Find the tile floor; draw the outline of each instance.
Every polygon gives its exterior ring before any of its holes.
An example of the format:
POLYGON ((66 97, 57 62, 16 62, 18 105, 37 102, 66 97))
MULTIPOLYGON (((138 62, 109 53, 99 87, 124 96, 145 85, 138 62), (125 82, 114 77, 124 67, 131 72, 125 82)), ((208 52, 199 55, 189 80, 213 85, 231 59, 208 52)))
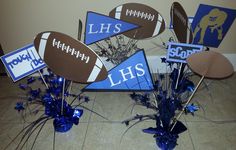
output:
MULTIPOLYGON (((156 150, 155 139, 150 135, 142 133, 141 129, 156 125, 153 121, 146 121, 138 124, 132 128, 123 136, 122 135, 128 127, 120 122, 138 113, 143 114, 152 113, 148 110, 139 106, 135 107, 131 115, 131 108, 133 103, 128 95, 130 93, 112 92, 87 93, 85 94, 90 97, 91 101, 85 104, 86 107, 102 115, 110 120, 110 122, 94 114, 89 111, 85 110, 78 126, 74 126, 68 133, 56 133, 55 138, 55 149, 58 150, 156 150)), ((236 150, 236 73, 232 77, 225 80, 205 80, 208 85, 209 83, 208 89, 203 87, 202 85, 193 100, 201 105, 201 109, 196 113, 194 117, 190 115, 181 117, 181 119, 189 130, 181 134, 178 140, 178 145, 175 150, 236 150)), ((27 114, 24 121, 21 114, 14 110, 14 107, 16 103, 24 94, 22 90, 18 89, 18 82, 14 84, 8 77, 0 77, 0 149, 4 149, 9 142, 15 137, 20 130, 39 116, 43 111, 36 114, 27 114)), ((52 121, 48 121, 45 125, 37 140, 33 149, 36 150, 53 150, 53 139, 54 135, 52 121)), ((30 149, 35 135, 33 134, 25 145, 24 150, 30 149)), ((17 142, 17 140, 8 147, 9 150, 15 149, 17 142)), ((73 92, 79 92, 79 85, 73 85, 73 92)))

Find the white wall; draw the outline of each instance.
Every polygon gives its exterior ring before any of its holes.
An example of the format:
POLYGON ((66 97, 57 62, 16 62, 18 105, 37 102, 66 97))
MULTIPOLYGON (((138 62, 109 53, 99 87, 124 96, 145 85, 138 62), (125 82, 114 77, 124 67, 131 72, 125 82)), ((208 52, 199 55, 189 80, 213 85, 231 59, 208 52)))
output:
MULTIPOLYGON (((91 0, 71 0, 67 1, 63 0, 1 0, 0 5, 0 42, 5 52, 8 52, 15 49, 23 46, 33 41, 33 39, 37 33, 49 30, 62 32, 76 38, 77 34, 78 18, 85 22, 86 12, 89 11, 94 11, 105 14, 108 14, 110 10, 119 5, 123 3, 132 2, 137 2, 146 4, 154 8, 160 12, 163 16, 169 25, 169 13, 171 5, 174 1, 170 0, 118 0, 101 0, 97 1, 91 0)), ((202 3, 225 7, 230 8, 236 8, 236 4, 235 0, 176 0, 181 3, 189 16, 194 16, 199 4, 202 3)), ((235 21, 224 40, 219 48, 219 51, 225 53, 236 53, 235 49, 236 45, 235 38, 236 40, 236 23, 235 21)), ((166 30, 163 34, 151 40, 147 40, 140 42, 141 47, 148 49, 154 47, 152 41, 157 43, 161 43, 160 38, 166 41, 169 37, 170 31, 166 30)), ((147 52, 148 55, 156 55, 160 53, 155 51, 155 50, 147 52)))
MULTIPOLYGON (((1 0, 0 5, 0 42, 6 54, 7 53, 21 47, 29 43, 33 42, 34 37, 40 32, 49 30, 61 32, 69 35, 75 38, 77 37, 78 20, 81 19, 85 24, 86 12, 89 11, 93 11, 105 14, 108 14, 111 9, 121 4, 129 2, 136 2, 148 5, 159 11, 165 19, 168 26, 170 21, 169 14, 171 4, 175 1, 171 0, 102 0, 97 1, 91 0, 71 0, 67 1, 63 0, 1 0)), ((182 4, 189 16, 194 16, 199 4, 203 3, 218 6, 236 9, 236 4, 235 0, 175 0, 182 4)), ((140 48, 144 48, 147 55, 152 56, 164 55, 165 51, 158 50, 152 42, 161 44, 161 40, 166 41, 171 36, 171 31, 167 30, 159 36, 150 40, 145 40, 138 43, 140 48)), ((228 33, 218 49, 214 49, 217 51, 226 54, 236 54, 236 20, 234 22, 228 33)))

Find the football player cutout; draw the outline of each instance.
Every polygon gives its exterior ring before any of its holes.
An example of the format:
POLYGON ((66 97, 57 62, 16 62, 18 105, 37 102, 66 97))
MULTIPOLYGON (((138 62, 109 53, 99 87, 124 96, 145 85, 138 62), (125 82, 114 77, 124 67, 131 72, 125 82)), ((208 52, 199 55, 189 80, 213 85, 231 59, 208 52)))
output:
POLYGON ((194 39, 196 35, 200 30, 200 38, 198 42, 198 44, 203 44, 206 31, 208 27, 211 29, 211 33, 213 33, 215 29, 216 30, 218 35, 218 40, 222 40, 223 36, 222 34, 223 28, 224 27, 222 27, 224 23, 227 18, 227 13, 223 12, 225 11, 220 11, 219 9, 215 8, 216 9, 212 9, 207 15, 203 16, 200 22, 196 27, 194 31, 194 39))

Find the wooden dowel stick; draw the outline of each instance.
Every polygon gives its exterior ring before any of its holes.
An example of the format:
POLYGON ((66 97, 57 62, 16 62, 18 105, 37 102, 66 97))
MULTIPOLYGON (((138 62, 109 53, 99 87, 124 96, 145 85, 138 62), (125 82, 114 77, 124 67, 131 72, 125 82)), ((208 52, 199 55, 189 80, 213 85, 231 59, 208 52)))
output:
POLYGON ((197 90, 201 84, 205 76, 202 76, 196 87, 191 95, 188 100, 185 104, 181 111, 175 119, 174 118, 173 126, 172 126, 170 131, 172 131, 176 124, 179 119, 183 113, 185 109, 192 99, 197 90))
POLYGON ((176 82, 175 89, 179 88, 178 87, 178 84, 181 72, 183 64, 182 62, 180 65, 180 67, 178 73, 177 79, 176 82))
POLYGON ((39 70, 38 72, 40 75, 42 79, 44 84, 45 84, 46 88, 49 89, 49 87, 46 82, 41 72, 39 70))
POLYGON ((65 93, 65 77, 63 80, 63 85, 62 94, 62 98, 61 103, 62 101, 61 108, 61 115, 63 115, 63 103, 65 96, 64 97, 65 93))
POLYGON ((71 93, 73 82, 74 81, 71 81, 69 87, 68 93, 70 96, 71 93))

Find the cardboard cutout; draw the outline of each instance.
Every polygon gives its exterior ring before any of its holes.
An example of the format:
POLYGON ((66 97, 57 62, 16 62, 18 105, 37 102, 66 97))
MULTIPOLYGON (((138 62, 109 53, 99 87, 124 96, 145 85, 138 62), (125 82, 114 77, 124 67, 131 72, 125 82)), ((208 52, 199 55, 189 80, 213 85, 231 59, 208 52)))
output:
POLYGON ((100 41, 109 37, 111 37, 122 33, 126 31, 138 28, 140 26, 130 23, 120 20, 112 18, 111 17, 100 14, 93 12, 87 12, 86 26, 85 37, 85 44, 89 45, 90 44, 100 41))
POLYGON ((192 43, 193 37, 192 31, 191 28, 188 27, 188 17, 185 11, 182 6, 178 2, 174 2, 172 5, 170 14, 171 16, 171 20, 173 27, 173 29, 179 42, 182 43, 192 43))
POLYGON ((46 66, 45 64, 38 55, 33 44, 31 44, 26 46, 9 53, 1 57, 1 59, 12 79, 15 82, 37 71, 45 67, 46 66))
POLYGON ((108 72, 108 77, 106 80, 98 82, 93 83, 89 85, 82 90, 87 91, 148 91, 153 90, 153 85, 152 80, 147 62, 144 51, 142 50, 137 52, 119 65, 112 69, 108 72))
POLYGON ((212 51, 203 51, 205 52, 197 53, 192 55, 187 58, 187 62, 190 68, 196 73, 202 76, 204 76, 210 78, 224 78, 229 76, 232 75, 232 74, 234 70, 232 65, 227 58, 222 55, 222 54, 212 51))
POLYGON ((151 38, 156 36, 162 33, 165 29, 165 23, 164 19, 161 15, 161 14, 151 7, 143 4, 137 3, 127 3, 119 6, 110 11, 109 16, 129 22, 140 26, 140 28, 127 32, 124 33, 124 35, 130 38, 135 39, 142 39, 151 38))
POLYGON ((186 63, 186 60, 189 55, 200 52, 203 50, 203 46, 201 45, 186 44, 182 43, 168 43, 167 62, 168 61, 175 62, 186 63))
POLYGON ((225 8, 207 5, 201 4, 198 9, 195 16, 192 24, 192 28, 194 32, 193 35, 194 35, 194 39, 193 43, 196 44, 201 44, 205 46, 214 47, 218 47, 232 24, 235 18, 236 14, 236 10, 225 8))
POLYGON ((79 41, 78 41, 67 35, 57 32, 47 31, 49 32, 43 32, 38 34, 35 39, 34 42, 35 47, 40 56, 54 73, 63 77, 70 80, 82 83, 90 83, 96 81, 100 81, 106 79, 107 75, 107 71, 101 60, 94 51, 79 41))

